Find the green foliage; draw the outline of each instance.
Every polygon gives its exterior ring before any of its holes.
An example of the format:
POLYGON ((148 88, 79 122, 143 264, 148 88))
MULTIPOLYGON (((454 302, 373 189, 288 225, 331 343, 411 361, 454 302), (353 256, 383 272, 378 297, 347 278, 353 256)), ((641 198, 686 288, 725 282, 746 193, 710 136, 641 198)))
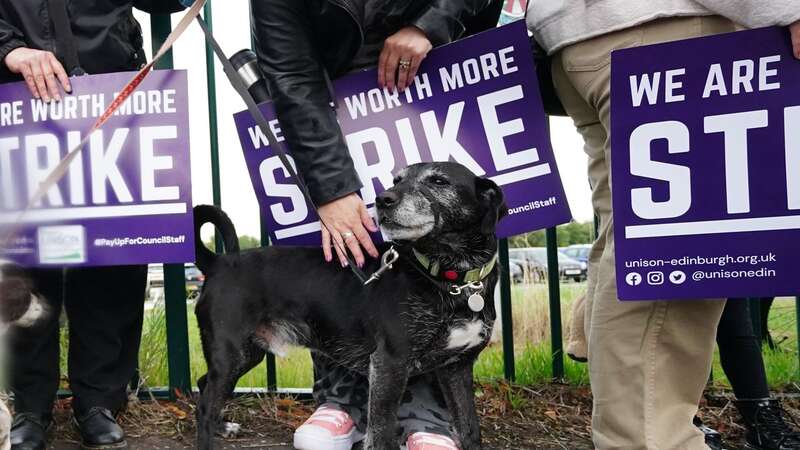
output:
MULTIPOLYGON (((797 386, 800 373, 800 362, 798 358, 798 340, 796 322, 795 300, 791 298, 778 298, 774 302, 770 311, 768 328, 777 345, 774 350, 765 345, 762 350, 762 354, 766 371, 768 384, 771 389, 782 389, 788 386, 797 386)), ((713 371, 714 385, 724 388, 730 388, 730 383, 722 369, 717 351, 714 356, 713 371)))
MULTIPOLYGON (((515 347, 515 364, 518 383, 530 385, 552 382, 552 364, 547 295, 547 286, 538 284, 515 284, 512 290, 513 320, 515 347)), ((775 301, 770 317, 770 330, 779 345, 776 350, 764 349, 764 359, 769 385, 774 390, 797 384, 800 367, 798 363, 796 321, 794 299, 782 298, 775 301)), ((149 304, 145 315, 140 356, 141 377, 144 384, 154 387, 168 385, 168 369, 166 353, 166 325, 163 298, 149 304)), ((286 357, 278 359, 278 384, 285 388, 309 388, 313 382, 310 355, 306 349, 291 349, 286 357)), ((475 378, 484 381, 501 380, 504 374, 502 344, 498 342, 489 346, 480 356, 475 365, 475 378)), ((196 380, 207 371, 202 353, 199 332, 191 300, 187 305, 192 380, 196 380)), ((562 325, 566 335, 572 302, 585 291, 585 283, 561 283, 562 325)), ((589 383, 587 365, 564 358, 565 373, 564 382, 574 385, 585 385, 589 383)), ((264 387, 266 383, 266 371, 263 363, 239 380, 237 387, 264 387)), ((713 369, 715 387, 730 388, 729 383, 720 366, 716 352, 713 369)), ((68 332, 65 326, 60 334, 62 348, 61 357, 62 375, 67 373, 67 360, 68 332)), ((509 398, 513 405, 517 399, 509 398)))
MULTIPOLYGON (((515 362, 516 382, 520 384, 531 385, 553 382, 552 367, 552 361, 549 342, 543 342, 538 344, 525 346, 522 350, 517 348, 515 362)), ((492 381, 502 379, 504 374, 502 346, 498 344, 486 349, 480 356, 474 368, 476 380, 484 381, 492 381)), ((565 377, 563 381, 573 385, 585 385, 589 382, 587 365, 575 362, 565 357, 565 377)))
POLYGON ((166 314, 162 298, 155 302, 152 309, 145 312, 142 333, 142 342, 139 355, 139 368, 141 381, 150 386, 164 386, 168 384, 168 369, 166 323, 166 314), (148 379, 151 377, 159 379, 148 379))
MULTIPOLYGON (((239 236, 239 246, 241 250, 243 250, 261 247, 260 239, 252 236, 247 235, 239 236)), ((215 247, 214 238, 212 237, 207 240, 203 242, 206 246, 206 247, 213 250, 215 247)))
POLYGON ((559 247, 563 247, 576 244, 588 244, 593 241, 594 231, 594 226, 592 222, 586 222, 582 223, 572 222, 571 223, 559 226, 557 230, 558 244, 559 247))
POLYGON ((240 249, 244 250, 249 249, 261 247, 260 239, 256 238, 256 237, 244 235, 239 237, 239 243, 240 249))
MULTIPOLYGON (((593 222, 585 222, 581 223, 575 222, 557 226, 558 247, 564 247, 576 244, 589 244, 593 242, 594 230, 594 226, 593 222)), ((546 245, 545 230, 541 230, 516 236, 509 238, 509 244, 511 248, 532 247, 542 247, 546 245)))
POLYGON ((764 363, 767 370, 767 377, 769 386, 789 386, 797 383, 798 379, 798 356, 796 352, 779 349, 772 350, 765 346, 763 350, 764 363))
POLYGON ((546 243, 545 233, 544 230, 537 231, 515 236, 509 238, 509 246, 512 248, 539 247, 544 247, 546 243))

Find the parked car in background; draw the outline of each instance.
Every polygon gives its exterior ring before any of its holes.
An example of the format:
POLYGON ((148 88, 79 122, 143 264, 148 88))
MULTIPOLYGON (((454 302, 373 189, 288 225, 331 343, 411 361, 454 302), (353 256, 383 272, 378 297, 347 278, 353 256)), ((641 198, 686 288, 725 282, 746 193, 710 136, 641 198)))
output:
POLYGON ((185 277, 186 281, 187 289, 199 289, 203 286, 205 279, 205 275, 197 268, 195 264, 191 263, 187 263, 185 266, 185 277))
POLYGON ((571 279, 577 282, 583 281, 587 278, 588 270, 587 271, 588 266, 586 263, 576 260, 568 256, 561 252, 558 252, 559 265, 560 275, 562 279, 571 279))
POLYGON ((527 248, 513 248, 509 250, 509 259, 519 262, 523 271, 523 282, 538 283, 542 283, 546 281, 547 268, 546 259, 544 260, 537 259, 533 254, 526 252, 527 248))
POLYGON ((560 250, 563 252, 563 253, 572 258, 579 261, 588 263, 589 255, 592 246, 589 244, 574 244, 576 245, 571 245, 560 250))
MULTIPOLYGON (((192 298, 204 284, 205 277, 195 264, 187 262, 184 266, 186 288, 188 297, 192 298)), ((147 288, 146 292, 149 293, 152 288, 164 288, 164 272, 162 264, 152 264, 148 266, 147 288)))
POLYGON ((588 265, 589 255, 592 246, 589 244, 575 244, 559 250, 566 255, 578 261, 582 264, 583 275, 584 280, 587 276, 588 270, 588 265))
POLYGON ((509 266, 508 268, 510 275, 512 283, 523 283, 525 274, 525 269, 526 261, 512 258, 509 258, 509 266))
POLYGON ((162 288, 164 285, 164 278, 163 265, 159 264, 152 264, 148 266, 147 282, 146 287, 147 288, 146 292, 149 292, 151 288, 162 288))
MULTIPOLYGON (((527 248, 520 248, 510 249, 509 253, 511 258, 526 260, 533 267, 541 268, 542 273, 546 278, 547 270, 547 250, 543 247, 531 247, 527 248)), ((586 273, 581 263, 558 251, 558 262, 559 278, 566 280, 572 279, 577 282, 585 279, 586 273)))

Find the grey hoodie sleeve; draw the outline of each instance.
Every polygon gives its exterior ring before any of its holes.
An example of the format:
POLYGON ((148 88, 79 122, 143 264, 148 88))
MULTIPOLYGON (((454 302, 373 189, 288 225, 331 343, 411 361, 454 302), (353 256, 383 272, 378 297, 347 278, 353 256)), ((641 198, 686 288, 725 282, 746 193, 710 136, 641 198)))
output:
POLYGON ((800 1, 796 0, 694 0, 699 4, 713 12, 749 28, 756 28, 770 26, 787 26, 800 20, 800 1))

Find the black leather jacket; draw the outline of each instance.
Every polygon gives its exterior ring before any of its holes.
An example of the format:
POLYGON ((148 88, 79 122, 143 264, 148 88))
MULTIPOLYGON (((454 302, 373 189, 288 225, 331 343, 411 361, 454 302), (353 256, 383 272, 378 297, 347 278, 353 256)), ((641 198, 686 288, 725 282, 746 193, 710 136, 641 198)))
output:
MULTIPOLYGON (((145 62, 145 55, 142 49, 142 38, 140 26, 133 16, 132 7, 153 13, 170 13, 183 9, 178 0, 66 0, 68 12, 82 68, 88 73, 105 73, 137 69, 145 62)), ((47 0, 0 0, 0 83, 21 80, 9 71, 3 62, 8 54, 19 46, 51 51, 63 62, 63 55, 60 54, 49 13, 47 0)))
POLYGON ((251 0, 253 32, 260 67, 266 78, 283 134, 312 197, 318 206, 359 190, 361 186, 335 116, 324 75, 325 70, 334 79, 353 69, 354 59, 365 40, 379 32, 384 39, 406 25, 414 25, 423 30, 434 46, 448 43, 460 37, 465 31, 465 23, 499 0, 251 0), (380 23, 367 23, 367 18, 378 7, 380 23))

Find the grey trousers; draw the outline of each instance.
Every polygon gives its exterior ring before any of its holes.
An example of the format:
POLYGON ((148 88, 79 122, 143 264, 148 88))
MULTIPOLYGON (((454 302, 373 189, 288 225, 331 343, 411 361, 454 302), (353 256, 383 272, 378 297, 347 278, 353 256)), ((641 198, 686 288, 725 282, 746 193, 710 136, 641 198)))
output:
MULTIPOLYGON (((409 379, 407 388, 397 412, 398 421, 397 438, 403 445, 409 435, 416 432, 428 432, 452 437, 450 424, 451 418, 442 395, 435 375, 431 373, 409 379)), ((365 433, 367 424, 368 381, 366 377, 337 365, 328 358, 312 352, 312 359, 314 363, 315 380, 313 394, 317 404, 329 404, 339 407, 350 415, 361 433, 365 433)))

